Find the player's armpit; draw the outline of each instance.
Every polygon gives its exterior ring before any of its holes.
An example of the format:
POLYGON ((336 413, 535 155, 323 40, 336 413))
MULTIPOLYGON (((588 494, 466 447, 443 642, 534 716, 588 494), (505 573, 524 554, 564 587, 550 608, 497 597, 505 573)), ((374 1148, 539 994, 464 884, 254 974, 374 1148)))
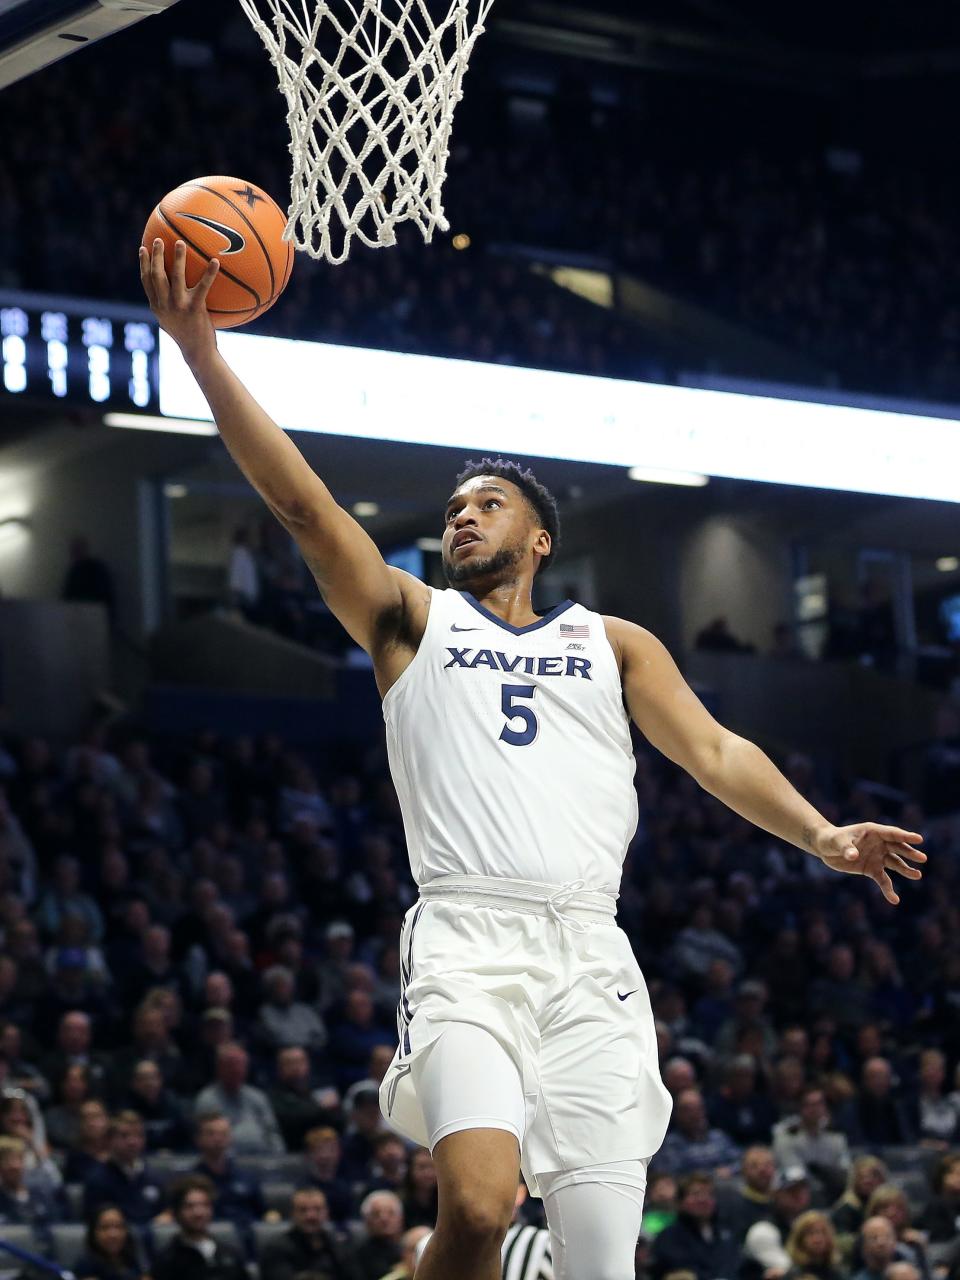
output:
POLYGON ((731 732, 716 721, 686 682, 666 647, 651 633, 638 625, 619 618, 604 617, 608 637, 620 661, 624 694, 631 718, 644 735, 656 748, 702 783, 719 761, 722 745, 731 732))
POLYGON ((393 644, 408 644, 415 650, 424 629, 430 593, 423 584, 386 564, 373 540, 347 511, 331 502, 313 511, 300 509, 294 517, 279 517, 295 540, 329 608, 356 642, 376 659, 385 648, 393 644))

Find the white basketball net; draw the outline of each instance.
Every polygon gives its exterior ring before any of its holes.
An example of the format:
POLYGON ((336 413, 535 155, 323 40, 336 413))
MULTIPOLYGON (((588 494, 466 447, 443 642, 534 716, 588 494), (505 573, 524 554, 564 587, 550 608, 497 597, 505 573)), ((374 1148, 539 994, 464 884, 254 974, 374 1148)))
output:
POLYGON ((270 55, 287 102, 293 162, 289 222, 283 237, 314 257, 340 264, 347 258, 354 235, 373 248, 394 245, 396 224, 413 220, 429 244, 435 227, 448 231, 441 198, 454 111, 462 95, 462 82, 472 50, 494 0, 239 0, 270 55))

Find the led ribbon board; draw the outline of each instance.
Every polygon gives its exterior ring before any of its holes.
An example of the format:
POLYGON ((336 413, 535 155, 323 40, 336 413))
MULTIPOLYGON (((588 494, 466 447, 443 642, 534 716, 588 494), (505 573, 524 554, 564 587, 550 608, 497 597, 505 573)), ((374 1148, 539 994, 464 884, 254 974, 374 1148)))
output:
MULTIPOLYGON (((223 355, 274 419, 285 429, 390 441, 500 451, 507 454, 698 473, 712 476, 844 491, 960 502, 960 422, 949 418, 588 376, 223 332, 219 339, 223 355)), ((160 407, 165 416, 210 421, 209 409, 173 341, 160 334, 160 407)))

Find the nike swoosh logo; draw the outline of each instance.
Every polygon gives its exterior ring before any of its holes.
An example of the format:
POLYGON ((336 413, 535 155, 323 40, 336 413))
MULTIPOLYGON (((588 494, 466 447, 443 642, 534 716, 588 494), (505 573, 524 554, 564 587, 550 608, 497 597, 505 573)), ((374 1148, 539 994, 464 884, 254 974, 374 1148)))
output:
POLYGON ((182 217, 196 222, 214 231, 224 237, 229 247, 220 251, 225 256, 241 252, 245 247, 245 239, 237 230, 198 214, 182 213, 182 217))
POLYGON ((452 624, 450 630, 453 632, 463 633, 464 632, 475 632, 480 630, 482 628, 467 628, 461 627, 455 624, 452 624))
POLYGON ((618 998, 621 1002, 624 1001, 631 996, 636 993, 639 989, 635 989, 625 994, 621 994, 619 991, 617 992, 618 998))

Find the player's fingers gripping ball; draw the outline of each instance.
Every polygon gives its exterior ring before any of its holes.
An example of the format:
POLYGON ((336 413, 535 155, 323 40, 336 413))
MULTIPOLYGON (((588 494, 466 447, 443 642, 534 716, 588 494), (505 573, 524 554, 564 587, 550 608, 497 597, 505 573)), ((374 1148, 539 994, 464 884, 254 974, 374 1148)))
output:
POLYGON ((181 239, 187 245, 185 269, 187 287, 196 287, 212 257, 218 259, 221 267, 206 299, 212 323, 218 328, 229 328, 248 323, 264 313, 275 303, 289 282, 294 256, 294 245, 281 239, 287 220, 279 206, 261 189, 248 181, 222 176, 201 177, 184 184, 161 199, 147 222, 142 243, 149 251, 157 237, 163 241, 165 265, 168 275, 172 273, 176 240, 181 239))

